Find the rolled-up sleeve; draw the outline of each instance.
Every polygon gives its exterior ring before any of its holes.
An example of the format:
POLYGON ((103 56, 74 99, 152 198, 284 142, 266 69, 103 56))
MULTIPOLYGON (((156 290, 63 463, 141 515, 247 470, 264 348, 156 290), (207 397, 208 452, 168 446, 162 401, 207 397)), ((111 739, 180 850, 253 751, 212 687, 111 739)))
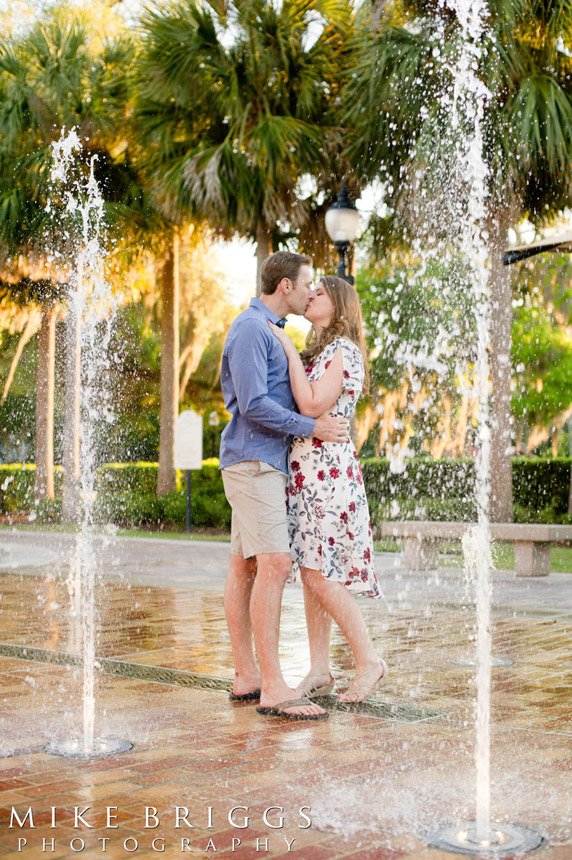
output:
POLYGON ((271 333, 267 337, 258 322, 246 318, 239 326, 227 353, 230 372, 233 380, 238 408, 241 416, 270 430, 296 436, 307 437, 312 435, 315 423, 314 419, 306 417, 284 407, 268 396, 267 373, 271 333))

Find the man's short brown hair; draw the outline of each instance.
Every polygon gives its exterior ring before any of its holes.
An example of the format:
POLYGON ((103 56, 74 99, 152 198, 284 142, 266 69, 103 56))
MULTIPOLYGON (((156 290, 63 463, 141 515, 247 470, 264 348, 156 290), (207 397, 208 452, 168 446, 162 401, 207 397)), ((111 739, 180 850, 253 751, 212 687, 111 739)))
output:
POLYGON ((278 251, 269 256, 264 262, 261 269, 261 293, 268 295, 274 294, 280 281, 285 277, 294 282, 298 276, 300 269, 303 265, 311 265, 311 259, 307 256, 285 251, 278 251))

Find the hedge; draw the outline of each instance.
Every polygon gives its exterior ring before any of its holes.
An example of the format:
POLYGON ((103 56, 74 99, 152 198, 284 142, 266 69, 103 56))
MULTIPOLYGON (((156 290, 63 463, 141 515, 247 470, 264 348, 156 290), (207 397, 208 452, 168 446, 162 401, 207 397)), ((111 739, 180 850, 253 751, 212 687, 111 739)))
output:
MULTIPOLYGON (((186 515, 186 495, 184 473, 177 472, 177 492, 157 497, 156 492, 158 472, 158 463, 113 463, 100 467, 98 471, 98 497, 96 509, 96 518, 101 521, 113 522, 119 525, 131 526, 166 524, 184 526, 186 515)), ((203 460, 203 468, 192 472, 191 484, 192 492, 192 526, 204 526, 225 529, 230 527, 230 509, 226 500, 217 459, 203 460)))
MULTIPOLYGON (((160 497, 156 495, 158 463, 112 463, 99 467, 97 479, 97 495, 94 512, 96 521, 113 523, 124 526, 156 526, 164 524, 184 527, 186 514, 186 502, 183 473, 177 473, 177 492, 160 497)), ((61 498, 63 483, 63 472, 60 466, 56 467, 55 479, 56 501, 46 500, 35 508, 34 501, 35 464, 0 464, 0 513, 10 515, 31 515, 36 520, 46 522, 57 521, 61 514, 61 498)), ((194 526, 212 527, 225 530, 230 528, 231 512, 225 497, 217 459, 203 460, 203 468, 192 472, 192 521, 194 526)))
MULTIPOLYGON (((476 508, 473 496, 475 473, 474 464, 471 460, 451 459, 431 460, 427 458, 411 458, 402 474, 391 473, 389 461, 385 459, 367 459, 363 463, 364 480, 373 521, 388 519, 475 520, 476 508)), ((542 522, 569 521, 568 504, 572 458, 547 459, 518 457, 513 459, 514 521, 527 522, 542 522)))
MULTIPOLYGON (((412 458, 402 474, 393 474, 386 459, 368 459, 363 461, 364 480, 373 521, 393 519, 472 520, 476 514, 473 496, 474 464, 469 460, 412 458)), ((177 492, 161 497, 156 496, 158 463, 108 463, 98 469, 98 492, 95 511, 97 520, 126 526, 149 525, 184 525, 186 508, 183 473, 177 475, 177 492)), ((513 460, 515 520, 523 522, 554 522, 571 520, 567 513, 572 459, 533 459, 521 457, 513 460)), ((217 459, 204 460, 203 469, 192 474, 193 525, 227 529, 230 525, 230 509, 226 501, 217 459)), ((34 510, 33 490, 35 466, 31 464, 0 465, 0 512, 5 514, 26 513, 34 510)), ((61 467, 56 467, 56 502, 44 502, 35 512, 40 520, 57 520, 59 516, 63 473, 61 467)))
POLYGON ((106 495, 119 495, 127 493, 148 494, 156 494, 159 464, 151 462, 134 462, 132 463, 109 463, 98 468, 98 491, 106 495))
POLYGON ((567 514, 570 489, 570 475, 572 463, 572 458, 534 459, 520 457, 513 460, 513 487, 515 504, 531 511, 540 511, 547 508, 553 509, 556 514, 567 514))
MULTIPOLYGON (((0 513, 7 513, 24 514, 31 511, 34 505, 35 464, 17 464, 0 464, 0 513)), ((63 481, 63 471, 61 466, 55 466, 54 481, 56 496, 61 496, 63 481)))
POLYGON ((425 497, 444 500, 451 497, 466 498, 472 494, 474 481, 474 463, 467 459, 451 459, 431 460, 427 458, 413 458, 407 462, 405 471, 398 474, 392 473, 388 459, 367 459, 362 462, 365 483, 368 494, 384 500, 390 500, 396 497, 425 497))

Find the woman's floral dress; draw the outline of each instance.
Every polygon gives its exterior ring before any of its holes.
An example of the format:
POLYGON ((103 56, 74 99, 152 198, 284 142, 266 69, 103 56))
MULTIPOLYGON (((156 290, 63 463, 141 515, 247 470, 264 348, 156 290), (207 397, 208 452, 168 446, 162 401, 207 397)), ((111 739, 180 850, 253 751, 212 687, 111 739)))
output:
MULTIPOLYGON (((287 493, 291 550, 295 577, 301 567, 321 570, 326 578, 343 583, 352 592, 375 598, 383 597, 373 566, 372 533, 361 468, 354 445, 349 438, 343 443, 326 443, 316 438, 296 437, 291 444, 287 493)), ((306 370, 310 381, 316 382, 328 367, 338 348, 342 349, 343 369, 343 391, 329 412, 352 420, 363 385, 364 377, 363 360, 359 348, 346 338, 338 338, 329 344, 306 370)))

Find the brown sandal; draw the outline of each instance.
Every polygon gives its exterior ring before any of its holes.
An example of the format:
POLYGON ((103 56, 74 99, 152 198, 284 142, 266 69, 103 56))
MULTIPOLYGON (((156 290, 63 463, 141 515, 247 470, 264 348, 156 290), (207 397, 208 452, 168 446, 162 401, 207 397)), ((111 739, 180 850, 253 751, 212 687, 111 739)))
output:
POLYGON ((286 708, 310 706, 314 704, 307 698, 301 698, 283 702, 273 706, 260 706, 256 708, 257 713, 262 715, 282 717, 293 720, 322 720, 329 718, 329 713, 325 712, 321 714, 294 714, 286 712, 286 708))
POLYGON ((312 676, 309 676, 296 687, 296 692, 305 697, 310 698, 314 696, 325 696, 329 694, 333 691, 335 684, 335 678, 330 674, 329 677, 329 682, 326 684, 318 684, 312 680, 312 676))

